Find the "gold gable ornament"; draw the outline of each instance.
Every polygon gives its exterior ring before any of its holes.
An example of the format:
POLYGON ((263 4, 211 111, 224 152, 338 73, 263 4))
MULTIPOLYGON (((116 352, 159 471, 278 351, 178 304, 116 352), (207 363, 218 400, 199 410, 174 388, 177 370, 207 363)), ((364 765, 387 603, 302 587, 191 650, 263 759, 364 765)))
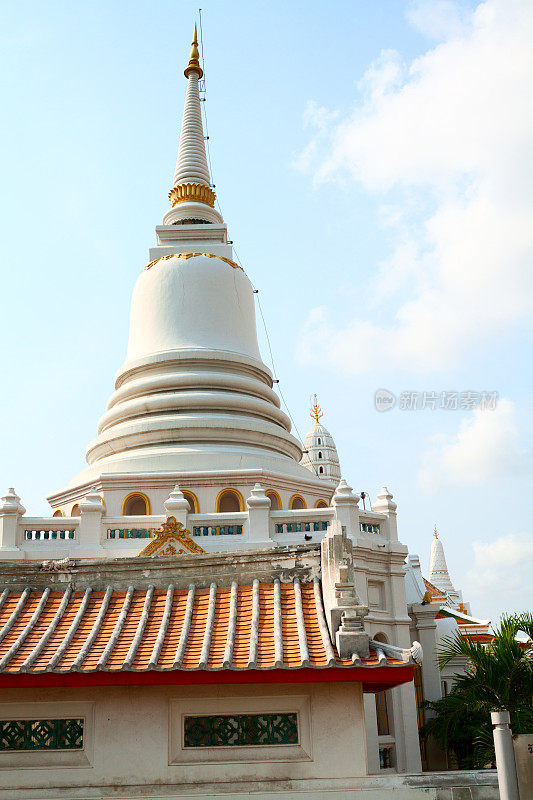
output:
POLYGON ((191 553, 206 553, 191 537, 190 531, 184 528, 182 524, 177 522, 174 516, 170 516, 155 533, 155 538, 151 540, 148 544, 138 555, 138 557, 158 557, 180 555, 187 555, 191 553))

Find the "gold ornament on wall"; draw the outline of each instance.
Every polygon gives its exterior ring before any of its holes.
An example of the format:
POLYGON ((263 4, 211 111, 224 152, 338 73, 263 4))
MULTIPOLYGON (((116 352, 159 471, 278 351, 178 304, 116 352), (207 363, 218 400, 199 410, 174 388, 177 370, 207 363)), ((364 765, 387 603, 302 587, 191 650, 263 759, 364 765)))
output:
POLYGON ((190 531, 184 528, 182 524, 177 522, 174 516, 170 516, 155 533, 155 538, 151 540, 147 546, 138 554, 138 557, 157 557, 177 555, 186 555, 206 552, 191 538, 190 531))
POLYGON ((166 255, 152 261, 144 267, 144 271, 151 268, 160 261, 168 260, 173 258, 186 260, 190 258, 202 256, 209 258, 216 258, 224 262, 229 265, 234 269, 239 269, 244 272, 244 271, 240 265, 224 257, 215 254, 209 253, 191 252, 193 253, 178 253, 166 255))

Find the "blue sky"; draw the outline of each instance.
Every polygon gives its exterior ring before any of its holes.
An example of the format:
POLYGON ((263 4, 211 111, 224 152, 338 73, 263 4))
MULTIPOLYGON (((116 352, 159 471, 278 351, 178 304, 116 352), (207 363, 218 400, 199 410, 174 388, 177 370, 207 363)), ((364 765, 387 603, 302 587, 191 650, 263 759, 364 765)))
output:
MULTIPOLYGON (((317 392, 349 483, 374 497, 385 483, 398 501, 400 538, 427 563, 433 527, 437 523, 454 580, 478 616, 496 618, 500 611, 531 608, 533 555, 531 511, 531 313, 533 309, 531 212, 532 116, 524 101, 532 76, 533 7, 522 0, 471 2, 312 2, 226 3, 205 1, 203 11, 210 145, 217 195, 239 257, 260 292, 283 393, 301 434, 306 434, 311 393, 317 392), (497 391, 501 400, 495 411, 374 410, 374 392, 381 387, 395 392, 497 391)), ((130 295, 165 210, 176 156, 185 82, 183 76, 197 4, 188 2, 64 2, 3 4, 0 39, 4 72, 0 215, 4 263, 2 317, 3 371, 0 485, 15 486, 30 514, 47 513, 46 494, 64 485, 80 469, 126 350, 130 295)), ((264 359, 269 354, 260 328, 264 359)))

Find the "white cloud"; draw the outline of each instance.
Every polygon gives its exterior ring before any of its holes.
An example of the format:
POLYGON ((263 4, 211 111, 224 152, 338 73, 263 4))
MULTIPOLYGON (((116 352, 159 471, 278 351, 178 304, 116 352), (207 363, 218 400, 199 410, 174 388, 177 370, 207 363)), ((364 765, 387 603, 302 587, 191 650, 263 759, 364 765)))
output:
POLYGON ((494 410, 478 408, 474 409, 470 417, 462 420, 456 434, 452 436, 441 434, 435 435, 430 438, 428 447, 422 456, 422 467, 418 476, 419 487, 431 492, 445 485, 480 485, 488 480, 521 473, 527 468, 530 457, 521 443, 517 427, 515 405, 507 399, 501 399, 494 410))
MULTIPOLYGON (((472 545, 474 552, 474 562, 466 577, 467 599, 474 598, 474 604, 480 616, 484 617, 488 609, 494 608, 495 592, 498 594, 497 607, 508 612, 531 610, 533 602, 533 585, 531 578, 533 571, 533 535, 529 533, 506 533, 492 542, 474 541, 472 545)), ((494 618, 493 623, 498 621, 494 618)))
POLYGON ((371 300, 383 314, 367 314, 363 305, 350 320, 351 309, 315 310, 313 331, 308 320, 299 355, 307 362, 339 367, 348 372, 361 372, 378 364, 428 371, 456 366, 473 350, 504 334, 531 324, 533 308, 533 194, 533 106, 529 101, 533 76, 533 3, 522 0, 487 0, 468 14, 453 2, 421 2, 411 7, 410 15, 421 28, 445 39, 407 66, 395 52, 387 51, 370 67, 360 83, 360 101, 349 118, 339 121, 325 109, 311 103, 306 113, 317 131, 299 158, 299 167, 312 172, 315 182, 355 180, 387 203, 382 219, 394 240, 393 250, 378 272, 371 300), (385 298, 390 306, 379 309, 385 298))

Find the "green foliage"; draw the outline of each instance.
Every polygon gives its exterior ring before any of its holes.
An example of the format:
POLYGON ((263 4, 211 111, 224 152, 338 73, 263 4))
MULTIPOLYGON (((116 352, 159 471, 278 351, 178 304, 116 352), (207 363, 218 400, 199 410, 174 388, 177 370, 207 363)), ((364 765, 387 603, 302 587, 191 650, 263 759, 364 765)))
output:
POLYGON ((426 708, 435 714, 428 721, 422 732, 425 737, 432 735, 441 748, 452 751, 461 769, 494 766, 494 752, 490 711, 507 709, 511 715, 511 727, 514 733, 530 733, 533 729, 533 614, 504 615, 494 633, 494 640, 489 646, 476 640, 464 639, 459 632, 443 640, 437 652, 437 661, 441 669, 455 658, 467 659, 465 675, 459 675, 449 695, 434 703, 425 703, 426 708), (517 641, 516 636, 520 630, 532 638, 527 642, 517 641))

